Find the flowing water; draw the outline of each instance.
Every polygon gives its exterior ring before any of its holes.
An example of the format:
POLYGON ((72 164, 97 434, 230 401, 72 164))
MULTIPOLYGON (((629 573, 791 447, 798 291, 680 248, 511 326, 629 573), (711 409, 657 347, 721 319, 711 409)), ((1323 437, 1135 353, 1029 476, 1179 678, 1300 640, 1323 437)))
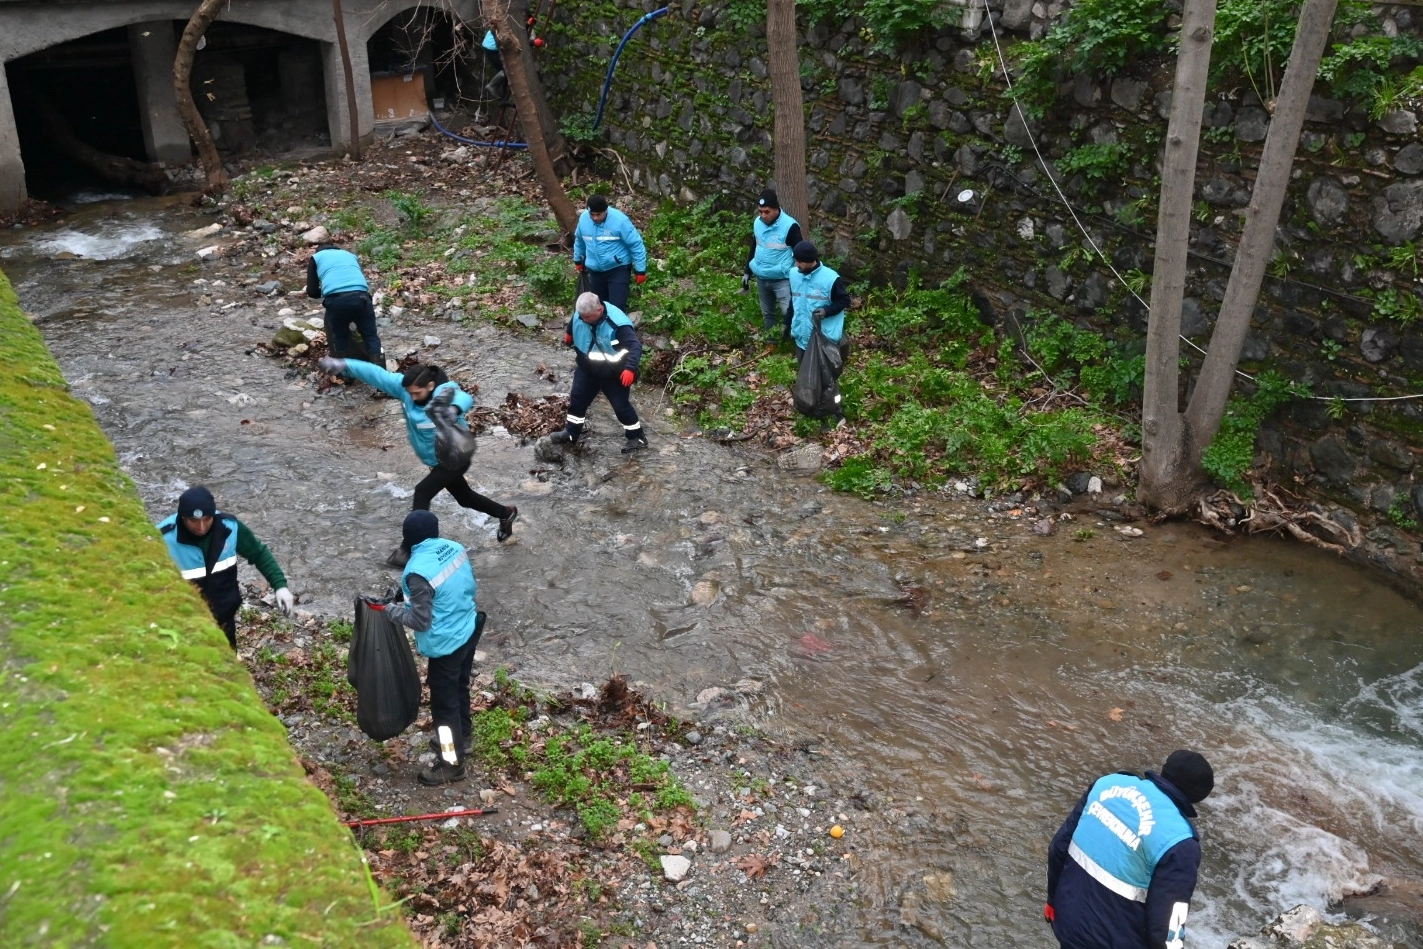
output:
MULTIPOLYGON (((1381 875, 1423 879, 1423 623, 1417 606, 1331 556, 1283 541, 1225 542, 1190 525, 1147 526, 1145 538, 1126 539, 1087 511, 1050 538, 1032 535, 1024 520, 946 495, 879 506, 836 495, 760 453, 689 437, 668 424, 660 392, 639 387, 634 401, 652 422, 652 449, 628 460, 607 407, 596 409, 592 451, 552 473, 506 433, 484 437, 470 477, 477 490, 521 508, 514 544, 495 544, 493 522, 437 499, 444 532, 471 546, 491 631, 485 649, 533 681, 575 683, 622 671, 674 704, 691 703, 703 688, 739 684, 740 714, 790 740, 813 741, 843 780, 834 797, 863 789, 902 815, 891 834, 857 840, 867 915, 837 918, 824 944, 993 946, 1053 945, 1041 918, 1045 844, 1077 797, 1103 771, 1155 767, 1177 746, 1199 747, 1215 763, 1218 790, 1201 806, 1205 861, 1192 919, 1192 946, 1218 948, 1300 901, 1323 908, 1381 875)), ((275 329, 277 305, 316 310, 307 300, 270 302, 236 285, 249 263, 193 265, 195 245, 180 234, 206 221, 180 205, 150 201, 91 205, 59 225, 0 235, 0 259, 79 396, 89 400, 156 520, 188 484, 204 483, 275 550, 305 608, 343 613, 356 592, 382 592, 396 577, 382 565, 421 469, 407 446, 397 406, 358 387, 318 396, 307 379, 249 350, 275 329)), ((385 328, 386 350, 400 354, 436 334, 439 362, 481 383, 480 401, 494 405, 510 390, 533 396, 565 392, 571 359, 529 335, 443 322, 385 328)), ((1388 930, 1400 943, 1421 944, 1403 922, 1388 930)))

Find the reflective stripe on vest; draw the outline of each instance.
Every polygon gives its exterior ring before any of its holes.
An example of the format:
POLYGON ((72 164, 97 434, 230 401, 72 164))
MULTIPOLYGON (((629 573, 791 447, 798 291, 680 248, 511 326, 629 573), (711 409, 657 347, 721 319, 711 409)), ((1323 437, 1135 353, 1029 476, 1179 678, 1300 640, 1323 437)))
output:
POLYGON ((465 548, 451 540, 433 538, 415 545, 402 576, 402 587, 408 600, 410 596, 408 577, 413 574, 426 578, 435 592, 430 628, 425 631, 416 631, 416 644, 425 657, 436 658, 450 654, 465 644, 474 629, 477 609, 475 600, 477 587, 465 548))
POLYGON ((1163 855, 1180 841, 1194 837, 1194 829, 1173 800, 1149 779, 1130 774, 1112 774, 1099 779, 1090 790, 1069 848, 1072 859, 1100 884, 1124 898, 1144 903, 1157 864, 1163 855))
POLYGON ((180 570, 181 576, 187 580, 202 580, 237 566, 237 554, 236 550, 238 526, 236 520, 218 513, 218 515, 228 532, 217 560, 209 572, 206 563, 206 555, 201 547, 182 543, 178 540, 177 515, 173 514, 161 521, 158 525, 173 560, 180 570))
POLYGON ((1137 902, 1146 903, 1148 891, 1118 879, 1094 861, 1074 842, 1069 845, 1069 856, 1092 878, 1118 895, 1137 902))
POLYGON ((606 317, 595 325, 590 325, 575 313, 572 322, 572 333, 576 350, 590 362, 599 363, 601 368, 618 364, 625 360, 627 352, 616 336, 617 328, 623 326, 632 326, 631 321, 620 308, 610 303, 604 303, 606 317))

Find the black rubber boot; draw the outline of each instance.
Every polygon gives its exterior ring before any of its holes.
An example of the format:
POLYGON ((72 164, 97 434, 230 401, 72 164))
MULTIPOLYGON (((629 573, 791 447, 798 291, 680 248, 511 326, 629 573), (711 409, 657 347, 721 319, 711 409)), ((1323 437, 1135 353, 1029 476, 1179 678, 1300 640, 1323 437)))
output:
POLYGON ((519 513, 517 507, 513 506, 508 506, 509 516, 499 519, 499 525, 496 537, 496 541, 503 542, 509 539, 512 535, 514 522, 518 519, 519 513))
POLYGON ((648 440, 643 436, 638 436, 633 438, 628 438, 625 447, 621 450, 624 455, 648 448, 648 440))
POLYGON ((422 785, 431 786, 437 786, 464 781, 467 776, 463 761, 453 766, 439 758, 434 765, 419 772, 418 780, 422 785))

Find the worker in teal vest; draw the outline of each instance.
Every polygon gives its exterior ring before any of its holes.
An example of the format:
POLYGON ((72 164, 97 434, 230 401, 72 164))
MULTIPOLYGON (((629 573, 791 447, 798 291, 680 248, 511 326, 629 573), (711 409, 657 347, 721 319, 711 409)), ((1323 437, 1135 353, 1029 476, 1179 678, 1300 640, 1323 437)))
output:
POLYGON ((242 603, 237 574, 237 560, 239 556, 255 566, 273 588, 276 604, 286 614, 292 611, 295 602, 283 572, 268 547, 234 516, 217 511, 212 494, 206 487, 196 486, 184 491, 179 499, 177 512, 160 521, 157 525, 183 578, 189 580, 203 595, 215 620, 224 631, 232 648, 236 649, 235 616, 242 603))
MULTIPOLYGON (((792 310, 790 333, 794 342, 798 362, 803 358, 814 328, 817 324, 826 340, 839 344, 842 370, 848 358, 848 341, 844 337, 845 312, 851 301, 845 282, 836 271, 821 263, 818 248, 809 241, 801 240, 793 249, 794 268, 789 275, 792 310)), ((845 420, 836 395, 835 425, 843 425, 845 420)))
POLYGON ((352 356, 351 325, 355 326, 361 337, 366 360, 385 369, 384 354, 377 327, 374 307, 368 283, 356 256, 330 242, 319 244, 308 261, 306 293, 308 297, 322 299, 324 311, 324 327, 332 357, 352 356))
POLYGON ((793 250, 803 239, 800 224, 780 208, 777 191, 766 187, 759 197, 751 242, 751 255, 744 270, 743 291, 747 289, 751 278, 756 280, 764 332, 771 336, 779 328, 784 327, 784 335, 789 336, 791 315, 791 295, 789 277, 794 269, 793 250))
MULTIPOLYGON (((429 474, 415 485, 412 510, 428 510, 435 496, 446 490, 460 506, 478 511, 498 521, 496 540, 502 543, 512 537, 514 523, 519 516, 517 506, 501 504, 473 490, 465 476, 469 464, 456 471, 442 466, 436 452, 436 423, 427 410, 444 401, 455 409, 458 426, 468 428, 463 416, 473 405, 473 397, 466 393, 437 366, 415 363, 399 373, 354 361, 327 357, 317 363, 322 371, 334 374, 347 374, 399 401, 404 411, 409 442, 419 459, 430 468, 429 474)), ((404 567, 409 549, 402 543, 390 555, 387 562, 393 567, 404 567)))
POLYGON ((1197 880, 1201 856, 1199 837, 1190 819, 1197 816, 1194 805, 1208 797, 1214 786, 1214 771, 1203 756, 1192 750, 1175 750, 1159 772, 1106 774, 1093 784, 1055 835, 1049 850, 1046 916, 1062 949, 1183 949, 1189 905, 1197 880))
POLYGON ((432 718, 437 737, 442 726, 451 730, 453 762, 437 752, 435 764, 419 772, 418 781, 431 787, 465 780, 465 762, 472 733, 470 684, 475 651, 485 622, 476 605, 477 585, 466 549, 456 542, 440 538, 437 516, 424 509, 408 513, 402 527, 403 543, 412 551, 401 578, 403 601, 384 606, 388 618, 414 631, 418 651, 428 659, 427 681, 432 718))
POLYGON ((564 337, 565 344, 575 349, 576 357, 565 428, 548 436, 553 443, 576 444, 586 429, 586 413, 599 392, 606 396, 625 433, 624 455, 647 448, 648 442, 640 419, 630 400, 630 390, 638 377, 643 345, 629 317, 614 304, 601 302, 595 292, 587 291, 578 297, 564 337))

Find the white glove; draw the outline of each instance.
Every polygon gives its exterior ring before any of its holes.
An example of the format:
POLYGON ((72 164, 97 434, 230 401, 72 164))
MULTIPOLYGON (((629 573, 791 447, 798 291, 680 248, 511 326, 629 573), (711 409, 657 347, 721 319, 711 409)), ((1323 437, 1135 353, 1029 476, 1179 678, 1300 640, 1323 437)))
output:
POLYGON ((291 615, 294 605, 294 599, 293 595, 287 587, 283 587, 275 591, 275 599, 278 607, 284 614, 291 615))
POLYGON ((332 374, 339 374, 344 372, 346 368, 346 360, 342 359, 328 357, 324 357, 318 361, 319 368, 324 372, 332 374))

